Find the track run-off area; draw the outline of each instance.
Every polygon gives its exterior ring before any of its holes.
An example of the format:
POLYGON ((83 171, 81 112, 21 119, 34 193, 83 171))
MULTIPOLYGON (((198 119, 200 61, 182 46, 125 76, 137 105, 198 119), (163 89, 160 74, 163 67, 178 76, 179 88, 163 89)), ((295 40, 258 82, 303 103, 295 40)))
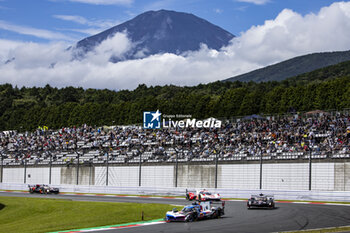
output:
MULTIPOLYGON (((247 209, 245 200, 226 200, 225 211, 225 215, 219 219, 212 219, 186 223, 179 222, 169 223, 160 220, 143 223, 141 222, 104 227, 100 227, 85 229, 72 229, 72 232, 119 232, 138 233, 141 231, 144 233, 167 232, 241 232, 277 232, 336 227, 346 226, 350 225, 350 205, 344 204, 316 202, 304 202, 276 201, 276 209, 247 209)), ((24 192, 0 191, 0 196, 44 198, 67 199, 75 201, 123 202, 146 203, 155 203, 179 205, 179 209, 183 206, 191 203, 183 198, 140 196, 108 195, 98 194, 81 194, 64 193, 56 195, 49 195, 31 194, 24 192)))

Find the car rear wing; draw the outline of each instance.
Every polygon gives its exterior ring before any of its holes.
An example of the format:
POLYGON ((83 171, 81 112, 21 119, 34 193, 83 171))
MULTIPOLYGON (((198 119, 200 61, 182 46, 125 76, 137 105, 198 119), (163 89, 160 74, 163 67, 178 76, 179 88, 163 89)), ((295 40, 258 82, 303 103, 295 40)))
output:
POLYGON ((222 207, 224 210, 225 207, 225 203, 226 205, 225 201, 222 201, 222 207))
POLYGON ((259 194, 261 195, 251 195, 251 198, 254 198, 265 197, 269 199, 274 199, 274 195, 263 195, 259 194))
POLYGON ((221 208, 224 209, 225 207, 225 203, 226 205, 225 201, 215 201, 217 202, 211 201, 202 201, 199 203, 208 202, 213 206, 216 207, 220 207, 221 204, 221 208))

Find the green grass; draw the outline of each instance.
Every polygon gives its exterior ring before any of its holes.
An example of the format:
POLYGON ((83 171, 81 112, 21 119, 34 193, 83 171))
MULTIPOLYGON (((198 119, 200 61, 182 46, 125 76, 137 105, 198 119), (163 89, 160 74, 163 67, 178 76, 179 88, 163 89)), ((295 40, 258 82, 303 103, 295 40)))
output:
POLYGON ((160 204, 123 203, 99 202, 92 202, 51 199, 11 197, 0 197, 0 232, 45 232, 74 229, 102 226, 141 221, 141 212, 144 211, 144 221, 155 219, 164 218, 166 211, 175 207, 170 205, 160 204))

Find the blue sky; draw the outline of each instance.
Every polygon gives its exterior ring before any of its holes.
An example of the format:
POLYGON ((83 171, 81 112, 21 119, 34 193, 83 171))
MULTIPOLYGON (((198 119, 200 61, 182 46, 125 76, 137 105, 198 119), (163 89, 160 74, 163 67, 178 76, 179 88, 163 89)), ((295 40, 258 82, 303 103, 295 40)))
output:
POLYGON ((57 87, 73 86, 86 88, 135 89, 139 84, 154 85, 165 85, 169 84, 191 86, 225 79, 298 56, 318 52, 341 51, 350 50, 350 1, 310 0, 228 0, 209 1, 199 0, 171 0, 157 1, 135 0, 0 0, 0 84, 9 83, 19 86, 44 86, 48 84, 57 87), (74 50, 66 49, 85 37, 95 34, 132 18, 145 11, 164 9, 192 13, 227 30, 236 36, 228 45, 218 50, 209 49, 204 45, 197 51, 192 51, 182 55, 167 53, 114 63, 110 62, 111 57, 122 57, 138 43, 129 39, 127 32, 117 33, 102 42, 80 60, 74 58, 74 50))
POLYGON ((0 0, 0 38, 3 39, 39 42, 46 42, 56 40, 61 40, 70 42, 74 42, 88 36, 128 20, 143 12, 150 10, 154 10, 165 9, 192 13, 209 21, 227 30, 235 35, 240 35, 241 32, 248 30, 251 26, 263 24, 265 20, 274 19, 283 9, 287 8, 304 15, 313 12, 318 12, 320 8, 328 5, 336 1, 326 0, 221 0, 216 1, 202 0, 169 0, 159 1, 137 0, 36 0, 32 1, 26 0, 0 0))

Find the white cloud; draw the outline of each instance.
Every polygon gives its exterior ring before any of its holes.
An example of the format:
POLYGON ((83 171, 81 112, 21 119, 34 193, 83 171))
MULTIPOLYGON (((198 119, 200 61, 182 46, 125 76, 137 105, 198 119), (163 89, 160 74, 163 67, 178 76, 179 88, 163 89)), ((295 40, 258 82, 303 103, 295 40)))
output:
POLYGON ((28 43, 23 43, 19 44, 16 48, 10 50, 9 54, 9 58, 15 58, 15 60, 9 64, 17 70, 26 69, 45 68, 49 68, 54 64, 58 62, 63 61, 68 62, 71 58, 71 54, 69 50, 67 50, 69 44, 63 43, 39 44, 30 42, 28 43))
POLYGON ((323 8, 317 13, 303 16, 291 10, 283 10, 274 20, 268 20, 262 25, 254 26, 234 39, 230 45, 218 51, 209 49, 203 44, 199 51, 189 52, 184 56, 172 54, 159 54, 145 58, 115 63, 109 62, 110 56, 124 57, 122 56, 135 46, 127 38, 126 34, 120 33, 105 41, 93 51, 89 52, 83 60, 71 60, 71 51, 66 50, 67 45, 62 43, 44 44, 5 41, 0 39, 0 83, 8 82, 20 86, 43 86, 48 83, 53 86, 61 87, 69 85, 87 88, 133 89, 141 83, 149 85, 163 85, 167 84, 186 85, 195 85, 199 83, 205 83, 227 78, 264 66, 300 55, 314 52, 344 50, 350 50, 350 2, 339 2, 323 8), (15 60, 5 64, 3 62, 10 59, 15 56, 15 60))
POLYGON ((55 15, 52 17, 63 20, 68 21, 74 22, 83 25, 92 26, 100 28, 109 28, 117 25, 120 24, 120 21, 114 20, 90 20, 78 15, 55 15))
POLYGON ((105 40, 98 46, 92 51, 88 52, 85 58, 86 61, 103 66, 103 65, 107 64, 112 56, 116 58, 123 58, 123 55, 127 52, 133 47, 133 43, 129 40, 126 33, 118 33, 113 36, 105 40))
POLYGON ((119 24, 120 24, 120 21, 112 20, 89 20, 84 17, 77 15, 53 15, 54 18, 77 23, 77 24, 89 26, 89 28, 81 29, 80 27, 79 29, 73 28, 65 28, 61 30, 79 32, 84 34, 93 35, 110 28, 119 24))
POLYGON ((238 54, 241 58, 261 65, 261 66, 273 63, 296 56, 309 53, 323 51, 350 50, 350 2, 339 2, 323 8, 316 14, 311 13, 307 15, 303 16, 291 10, 285 9, 273 20, 269 20, 265 21, 264 25, 254 26, 247 31, 242 33, 235 41, 235 45, 228 47, 229 51, 238 54))
POLYGON ((29 27, 14 24, 1 20, 0 21, 0 29, 15 32, 20 34, 33 36, 39 38, 47 39, 52 40, 58 40, 73 41, 74 39, 64 34, 47 30, 40 29, 29 27))
POLYGON ((88 24, 88 20, 85 18, 81 16, 75 15, 55 15, 52 17, 59 19, 67 21, 71 21, 79 24, 88 24))
POLYGON ((76 32, 90 36, 88 35, 94 35, 99 33, 104 30, 106 29, 94 28, 79 29, 77 28, 62 28, 64 29, 59 29, 57 30, 68 31, 76 32))
POLYGON ((236 7, 235 10, 243 12, 247 10, 246 9, 249 7, 246 5, 244 6, 236 7))
POLYGON ((213 12, 220 14, 224 11, 223 10, 218 8, 217 8, 213 10, 215 11, 213 12))
MULTIPOLYGON (((10 59, 12 59, 12 57, 10 57, 9 51, 10 51, 16 48, 22 44, 24 44, 21 42, 8 40, 0 39, 0 64, 3 63, 4 63, 10 59)), ((1 78, 0 81, 1 83, 1 78)))
POLYGON ((102 5, 131 5, 133 2, 133 0, 70 0, 68 1, 75 2, 83 3, 87 4, 102 5))
POLYGON ((271 1, 269 0, 237 0, 235 1, 241 2, 252 3, 258 5, 263 5, 271 1))

